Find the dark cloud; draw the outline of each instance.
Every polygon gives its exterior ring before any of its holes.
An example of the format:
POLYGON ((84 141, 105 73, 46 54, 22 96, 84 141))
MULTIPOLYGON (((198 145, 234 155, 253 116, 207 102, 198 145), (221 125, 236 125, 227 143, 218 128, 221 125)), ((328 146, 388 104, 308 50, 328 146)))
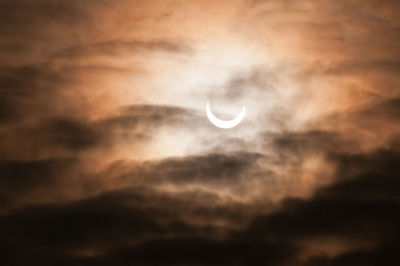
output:
POLYGON ((2 36, 0 42, 2 61, 2 65, 11 65, 18 66, 22 62, 27 62, 31 63, 36 61, 43 62, 43 54, 47 54, 61 47, 76 42, 77 34, 76 25, 79 24, 86 29, 90 27, 92 11, 106 1, 89 0, 91 1, 59 1, 55 2, 46 0, 32 1, 21 0, 13 1, 4 0, 0 4, 1 16, 0 29, 2 36))
POLYGON ((306 156, 312 153, 320 151, 325 152, 328 150, 332 151, 336 148, 341 148, 337 145, 345 145, 344 141, 339 134, 333 132, 317 130, 316 131, 296 132, 287 132, 283 134, 278 134, 272 137, 271 134, 266 134, 265 137, 266 141, 272 138, 274 147, 277 149, 283 154, 286 152, 290 154, 295 154, 299 156, 306 156))
POLYGON ((61 87, 70 82, 67 76, 42 65, 32 65, 28 66, 13 68, 0 68, 0 91, 1 95, 0 102, 0 123, 12 122, 19 121, 28 117, 33 116, 51 111, 55 102, 59 96, 61 87), (50 97, 54 100, 51 102, 46 101, 50 97))
POLYGON ((251 178, 248 172, 253 170, 257 163, 257 159, 263 156, 259 154, 243 153, 225 155, 223 154, 211 154, 204 156, 188 156, 184 158, 176 158, 166 159, 159 162, 154 162, 146 163, 133 169, 132 176, 137 176, 157 183, 166 182, 170 182, 174 184, 184 184, 209 183, 227 185, 236 182, 241 182, 241 179, 251 178))
MULTIPOLYGON (((3 243, 9 251, 6 256, 7 261, 30 265, 32 259, 44 265, 56 262, 74 261, 83 265, 115 263, 135 263, 135 265, 165 265, 170 264, 201 265, 205 264, 220 265, 235 263, 239 265, 257 264, 261 261, 274 265, 285 265, 292 262, 302 265, 361 265, 377 265, 380 261, 395 262, 398 234, 399 213, 398 195, 399 153, 391 150, 380 150, 367 155, 361 154, 356 155, 338 154, 336 159, 340 166, 337 175, 348 175, 345 180, 321 190, 310 200, 292 199, 286 200, 276 213, 256 217, 246 230, 232 230, 226 234, 220 235, 218 227, 203 227, 183 220, 199 212, 208 217, 214 217, 207 207, 196 204, 189 207, 193 194, 189 193, 182 198, 145 189, 116 191, 85 200, 63 205, 51 205, 25 208, 2 216, 0 224, 2 229, 3 243), (321 253, 304 261, 297 259, 307 246, 307 241, 319 237, 328 241, 333 237, 339 239, 345 243, 355 241, 372 243, 369 248, 355 247, 332 258, 325 254, 321 253), (12 248, 24 246, 24 256, 16 258, 12 248), (54 262, 46 256, 50 251, 53 255, 54 262), (299 245, 297 241, 304 241, 305 246, 299 245), (188 210, 192 214, 187 216, 188 210)), ((235 206, 228 206, 215 210, 214 215, 227 215, 246 210, 235 206)))
POLYGON ((79 162, 77 158, 69 157, 71 158, 54 158, 43 160, 34 160, 26 161, 22 160, 16 161, 10 161, 2 160, 0 164, 1 175, 0 178, 0 190, 2 195, 0 204, 2 212, 9 207, 16 206, 27 199, 33 203, 37 200, 30 200, 34 197, 37 197, 39 201, 44 196, 48 194, 52 195, 54 190, 58 190, 59 186, 66 182, 64 182, 64 178, 71 178, 78 169, 79 162))
MULTIPOLYGON (((36 263, 43 265, 60 264, 97 265, 133 263, 137 265, 168 265, 173 264, 196 265, 247 265, 262 262, 271 265, 375 265, 382 261, 394 263, 398 258, 395 251, 398 236, 399 210, 398 198, 399 152, 395 145, 389 148, 360 153, 352 152, 346 140, 336 132, 322 131, 306 131, 264 135, 264 141, 270 141, 278 154, 301 160, 317 153, 325 154, 332 164, 336 164, 336 182, 315 192, 314 196, 308 200, 296 198, 286 199, 273 213, 260 215, 260 210, 268 204, 264 202, 256 208, 254 204, 225 204, 219 195, 200 191, 188 191, 184 193, 167 193, 154 189, 153 185, 171 184, 176 186, 213 184, 219 187, 237 185, 243 190, 257 172, 268 174, 258 163, 258 159, 269 160, 259 153, 215 154, 168 159, 125 166, 118 162, 100 175, 111 177, 117 168, 117 182, 123 182, 124 190, 99 191, 95 194, 90 193, 87 199, 56 204, 47 203, 15 208, 3 214, 0 219, 4 250, 8 251, 3 259, 8 263, 30 265, 36 263), (309 242, 320 238, 328 244, 335 238, 342 245, 354 245, 332 257, 328 251, 318 251, 306 257, 301 257, 307 250, 315 248, 309 242), (231 226, 221 226, 209 222, 218 220, 231 226)), ((97 143, 93 128, 136 127, 138 123, 158 123, 186 113, 185 109, 145 105, 128 107, 120 111, 122 115, 88 124, 66 119, 62 120, 52 119, 43 121, 43 128, 54 142, 71 150, 84 149, 97 143)), ((38 189, 57 189, 74 167, 81 173, 74 159, 4 162, 0 168, 3 175, 1 181, 2 195, 11 195, 6 204, 22 195, 31 193, 38 189)), ((396 118, 397 100, 391 100, 386 103, 371 106, 352 115, 357 118, 378 114, 376 119, 380 120, 396 118)))
POLYGON ((36 186, 47 184, 53 184, 58 175, 58 171, 64 172, 65 168, 70 168, 74 160, 66 158, 67 159, 55 159, 39 161, 18 161, 2 162, 1 167, 2 171, 2 177, 1 177, 3 188, 18 189, 26 189, 28 190, 36 186))
MULTIPOLYGON (((210 249, 215 246, 226 250, 224 256, 228 250, 223 242, 215 240, 201 240, 200 235, 207 236, 218 235, 218 228, 207 227, 188 223, 181 220, 184 215, 181 211, 193 209, 194 213, 202 210, 195 205, 191 206, 177 197, 175 199, 168 195, 163 195, 156 192, 156 191, 139 190, 119 191, 108 193, 86 200, 64 205, 47 205, 25 208, 1 217, 0 226, 4 239, 2 243, 3 247, 12 251, 5 258, 7 262, 29 263, 33 257, 42 263, 52 263, 46 259, 46 255, 51 249, 56 261, 82 260, 90 263, 115 261, 130 259, 135 263, 152 263, 148 256, 153 251, 162 256, 170 255, 183 262, 189 262, 186 254, 180 259, 179 250, 182 245, 186 247, 188 253, 200 254, 200 250, 192 249, 198 246, 210 249), (11 250, 24 245, 24 254, 19 259, 13 256, 17 254, 11 250), (170 240, 171 236, 182 237, 182 240, 170 240)), ((165 261, 160 256, 157 260, 165 261)), ((217 212, 218 216, 225 212, 217 212)), ((211 258, 203 258, 207 261, 211 258)), ((229 205, 225 209, 230 209, 229 205)))
MULTIPOLYGON (((193 110, 170 106, 152 105, 137 105, 133 106, 127 106, 105 118, 92 121, 78 116, 54 116, 46 117, 45 112, 41 115, 45 118, 40 118, 29 123, 15 123, 19 120, 13 120, 3 125, 16 124, 3 133, 0 141, 3 145, 0 149, 0 157, 6 159, 13 159, 20 157, 30 158, 40 156, 76 156, 77 153, 90 152, 96 149, 105 149, 118 143, 122 143, 126 145, 127 141, 131 145, 142 142, 150 141, 154 132, 161 128, 176 127, 178 128, 184 125, 192 124, 196 126, 199 120, 198 114, 193 110), (14 141, 17 138, 21 140, 18 142, 14 141)), ((27 114, 28 118, 32 119, 33 114, 27 114)), ((32 102, 38 105, 38 102, 34 101, 32 102)))
POLYGON ((43 121, 41 125, 39 130, 40 134, 46 134, 45 138, 48 145, 59 145, 67 149, 72 150, 79 150, 88 148, 96 145, 99 141, 99 137, 97 132, 94 128, 87 125, 78 121, 71 120, 58 118, 56 119, 47 119, 43 121))
POLYGON ((144 50, 153 51, 157 51, 175 53, 189 54, 191 52, 191 48, 189 46, 185 46, 183 43, 167 41, 162 40, 160 41, 132 41, 128 42, 118 41, 112 41, 105 43, 100 43, 88 46, 70 48, 56 53, 51 57, 55 59, 60 58, 65 58, 70 59, 75 57, 94 56, 107 56, 130 55, 134 52, 139 52, 144 50))
POLYGON ((255 219, 247 233, 257 238, 262 238, 287 241, 293 243, 300 239, 325 238, 327 242, 331 237, 342 239, 344 243, 356 240, 374 244, 365 250, 358 250, 347 252, 333 259, 321 255, 303 265, 312 265, 317 262, 324 263, 320 265, 378 265, 380 261, 389 261, 393 262, 399 260, 393 251, 397 245, 394 241, 400 233, 398 229, 399 217, 398 212, 399 208, 397 192, 399 187, 398 177, 399 171, 399 152, 388 150, 380 150, 367 155, 362 154, 354 155, 336 155, 340 165, 338 173, 339 177, 348 176, 345 180, 324 189, 319 190, 311 200, 287 200, 283 205, 281 210, 274 214, 255 219), (386 257, 385 253, 391 257, 386 257))
POLYGON ((148 125, 146 126, 157 125, 170 125, 187 123, 198 115, 196 111, 179 107, 170 106, 154 105, 134 105, 121 108, 120 114, 115 115, 105 119, 98 122, 99 127, 109 127, 125 127, 131 125, 141 126, 148 125))

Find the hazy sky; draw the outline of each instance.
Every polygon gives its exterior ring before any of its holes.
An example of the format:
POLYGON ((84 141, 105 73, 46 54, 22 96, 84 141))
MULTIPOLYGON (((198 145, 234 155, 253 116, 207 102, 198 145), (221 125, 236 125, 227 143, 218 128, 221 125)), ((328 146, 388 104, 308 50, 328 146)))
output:
POLYGON ((400 194, 400 2, 393 0, 117 0, 0 0, 0 238, 4 265, 176 265, 361 266, 398 264, 400 194), (236 116, 244 104, 248 112, 241 124, 230 130, 217 129, 207 119, 204 106, 208 100, 219 118, 230 119, 236 116))

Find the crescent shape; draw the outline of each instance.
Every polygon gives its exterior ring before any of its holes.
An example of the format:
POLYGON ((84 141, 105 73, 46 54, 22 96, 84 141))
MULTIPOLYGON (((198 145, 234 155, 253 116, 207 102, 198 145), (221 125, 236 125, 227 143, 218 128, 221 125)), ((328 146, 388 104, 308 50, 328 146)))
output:
POLYGON ((221 120, 214 116, 214 115, 211 111, 209 102, 207 102, 206 105, 206 113, 208 118, 211 123, 217 127, 221 128, 226 129, 232 128, 238 125, 243 119, 245 115, 246 111, 246 107, 244 105, 241 111, 237 117, 231 120, 221 120))

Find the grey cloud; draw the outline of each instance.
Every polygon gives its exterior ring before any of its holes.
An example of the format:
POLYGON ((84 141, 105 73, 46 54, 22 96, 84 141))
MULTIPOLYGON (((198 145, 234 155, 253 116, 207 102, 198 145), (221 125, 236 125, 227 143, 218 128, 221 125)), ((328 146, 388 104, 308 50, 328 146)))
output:
POLYGON ((190 47, 182 43, 163 40, 145 41, 138 40, 134 41, 113 41, 85 46, 79 47, 74 47, 63 50, 57 52, 51 56, 52 59, 63 58, 69 59, 74 57, 95 56, 107 56, 130 55, 137 52, 146 51, 151 51, 155 52, 157 51, 175 53, 186 54, 190 54, 192 50, 190 47))
MULTIPOLYGON (((136 262, 149 262, 147 249, 151 247, 157 252, 162 252, 162 249, 157 248, 158 243, 172 243, 169 236, 182 237, 183 242, 196 239, 192 245, 198 245, 199 241, 206 243, 219 243, 212 240, 201 240, 204 236, 219 235, 220 229, 186 222, 181 219, 188 215, 209 217, 215 215, 220 216, 229 215, 229 211, 237 216, 236 212, 233 212, 233 206, 226 206, 216 210, 212 213, 209 208, 188 202, 194 195, 186 195, 182 198, 176 197, 175 200, 171 194, 160 194, 156 191, 140 189, 110 192, 89 199, 62 205, 46 205, 24 208, 0 217, 0 229, 4 237, 2 246, 11 252, 3 258, 10 262, 29 264, 33 258, 45 264, 50 263, 44 256, 50 249, 57 262, 57 257, 62 260, 84 260, 88 263, 106 262, 110 260, 118 260, 124 257, 125 250, 132 250, 131 261, 136 262), (11 250, 24 245, 24 256, 15 257, 16 253, 11 250), (88 249, 88 256, 84 251, 88 249), (92 256, 90 250, 95 251, 92 256)), ((194 252, 191 246, 188 251, 194 252)), ((225 242, 220 244, 226 246, 225 242)))
POLYGON ((399 234, 397 226, 399 218, 397 214, 399 208, 398 197, 395 191, 398 187, 398 152, 394 150, 381 150, 366 154, 351 155, 345 154, 336 155, 341 170, 337 173, 343 181, 318 191, 315 197, 310 200, 287 200, 282 207, 281 211, 271 215, 257 218, 249 228, 248 234, 258 238, 275 239, 285 239, 289 242, 295 243, 297 239, 311 239, 315 237, 335 237, 347 241, 356 240, 375 243, 372 250, 354 251, 342 254, 336 258, 330 259, 323 256, 312 259, 323 262, 327 265, 335 265, 340 262, 340 265, 354 265, 353 257, 357 254, 366 254, 358 258, 358 264, 363 265, 373 265, 380 260, 396 261, 396 257, 393 257, 392 251, 394 247, 392 239, 399 234), (388 247, 388 254, 392 254, 390 258, 385 258, 385 252, 381 252, 388 247), (373 257, 373 261, 368 260, 373 257))
POLYGON ((193 193, 182 195, 160 194, 155 191, 139 188, 135 190, 116 191, 62 206, 41 206, 22 209, 1 217, 0 226, 4 234, 4 243, 9 248, 15 245, 28 245, 24 251, 24 255, 15 260, 14 252, 8 252, 8 261, 18 261, 29 265, 28 257, 45 265, 50 262, 44 255, 52 249, 54 261, 75 261, 79 264, 99 264, 131 262, 140 265, 162 265, 168 262, 181 263, 194 266, 198 262, 216 265, 235 262, 239 265, 246 265, 256 263, 260 260, 268 262, 272 265, 284 265, 292 262, 301 265, 313 265, 318 262, 328 265, 353 265, 355 256, 360 265, 374 265, 379 261, 395 262, 395 245, 393 240, 398 234, 398 207, 395 191, 398 168, 398 152, 391 150, 384 150, 365 155, 338 154, 336 159, 346 174, 353 174, 339 183, 319 190, 314 198, 309 200, 295 199, 287 199, 276 213, 258 216, 245 230, 229 230, 220 239, 218 227, 200 227, 184 221, 185 217, 199 216, 199 212, 207 217, 224 216, 231 218, 237 215, 245 215, 244 209, 234 206, 218 209, 213 213, 204 205, 191 205, 193 193), (311 239, 315 237, 328 237, 333 235, 347 241, 355 240, 372 241, 375 246, 369 251, 361 249, 345 252, 333 258, 321 254, 306 261, 297 260, 303 250, 295 243, 302 239, 311 239), (358 172, 344 170, 349 168, 356 168, 358 172), (148 255, 157 253, 157 258, 148 255), (172 233, 175 237, 169 238, 172 233), (210 234, 214 234, 215 240, 210 234))
POLYGON ((99 144, 101 138, 98 132, 92 127, 85 123, 71 119, 59 118, 52 119, 46 119, 41 122, 39 132, 40 135, 44 136, 43 145, 53 146, 54 145, 58 145, 69 150, 76 151, 92 147, 99 144))
MULTIPOLYGON (((19 154, 24 153, 27 158, 46 154, 50 156, 74 156, 81 152, 90 151, 97 148, 103 149, 124 141, 128 141, 132 143, 151 140, 152 136, 159 130, 164 127, 174 128, 179 130, 180 126, 191 124, 195 125, 199 122, 199 117, 196 111, 179 107, 155 105, 136 105, 125 107, 115 113, 101 119, 90 121, 87 119, 76 116, 51 115, 46 117, 45 112, 43 114, 44 118, 38 118, 31 123, 19 124, 9 126, 2 136, 0 143, 4 143, 0 149, 0 157, 5 158, 15 158, 19 154), (17 136, 23 139, 18 144, 14 141, 17 136)), ((32 119, 35 113, 31 113, 28 117, 32 119)), ((39 103, 36 108, 44 108, 39 103)), ((15 122, 12 120, 8 124, 15 122)))
POLYGON ((149 162, 142 165, 135 166, 132 172, 128 173, 124 178, 131 176, 147 182, 155 183, 190 184, 209 184, 231 186, 244 186, 245 189, 244 183, 251 182, 251 172, 257 168, 257 159, 262 158, 262 154, 252 153, 244 153, 220 154, 210 154, 202 156, 187 156, 183 158, 173 158, 167 159, 157 162, 149 162))
POLYGON ((98 122, 101 124, 115 126, 122 126, 128 123, 141 123, 145 124, 146 123, 150 125, 154 123, 155 124, 163 124, 186 123, 190 119, 195 117, 198 115, 196 111, 179 107, 172 106, 154 105, 146 104, 148 105, 136 105, 126 106, 121 109, 119 114, 109 117, 98 122))
POLYGON ((4 68, 0 69, 0 91, 1 95, 0 102, 0 123, 15 122, 40 114, 48 113, 52 108, 59 95, 60 91, 56 90, 61 88, 62 86, 71 82, 68 78, 68 75, 53 70, 40 65, 33 65, 29 66, 14 68, 4 68), (54 100, 51 102, 46 101, 50 97, 54 100))
POLYGON ((218 89, 211 92, 210 98, 215 99, 222 99, 237 100, 246 96, 254 94, 261 95, 260 93, 272 93, 278 90, 277 85, 279 78, 276 73, 279 72, 279 68, 272 68, 265 66, 255 66, 248 70, 242 70, 232 74, 229 80, 218 89))
POLYGON ((28 160, 10 161, 2 160, 0 163, 0 170, 1 174, 0 179, 0 190, 2 195, 2 199, 0 203, 0 207, 1 211, 5 211, 10 207, 26 204, 25 199, 28 199, 29 204, 34 204, 37 200, 29 200, 36 194, 40 199, 40 193, 37 192, 48 194, 56 194, 52 192, 59 190, 58 189, 68 178, 72 179, 72 176, 80 169, 78 158, 70 157, 63 158, 54 158, 43 160, 28 160))
POLYGON ((360 133, 369 132, 369 136, 374 136, 383 140, 387 138, 387 137, 392 138, 398 133, 397 126, 399 119, 399 115, 400 103, 398 97, 390 97, 386 99, 382 98, 378 99, 377 101, 357 110, 344 112, 339 112, 330 114, 310 123, 311 128, 318 125, 323 124, 329 128, 329 130, 338 132, 343 135, 343 128, 346 130, 352 129, 353 133, 344 137, 350 140, 358 137, 360 133))
POLYGON ((50 53, 59 47, 62 47, 71 43, 76 42, 76 28, 74 31, 74 26, 79 25, 86 28, 91 24, 90 14, 92 10, 104 1, 99 1, 95 0, 85 1, 76 0, 72 1, 57 1, 57 2, 45 0, 31 1, 22 0, 10 1, 7 0, 0 3, 1 16, 0 23, 0 30, 2 33, 2 37, 0 41, 1 52, 0 53, 3 59, 1 64, 19 66, 23 63, 31 63, 39 61, 43 61, 43 54, 50 53))

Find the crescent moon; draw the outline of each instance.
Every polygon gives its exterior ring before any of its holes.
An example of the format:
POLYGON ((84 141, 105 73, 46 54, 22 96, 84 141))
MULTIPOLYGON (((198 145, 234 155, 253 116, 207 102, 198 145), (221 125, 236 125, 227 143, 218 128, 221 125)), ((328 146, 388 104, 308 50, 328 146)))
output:
POLYGON ((206 107, 206 113, 209 120, 213 125, 220 128, 227 129, 232 128, 238 125, 243 119, 245 115, 246 111, 246 107, 244 106, 243 106, 241 111, 237 117, 231 120, 221 120, 216 117, 215 117, 210 108, 210 105, 208 101, 207 100, 206 107))

